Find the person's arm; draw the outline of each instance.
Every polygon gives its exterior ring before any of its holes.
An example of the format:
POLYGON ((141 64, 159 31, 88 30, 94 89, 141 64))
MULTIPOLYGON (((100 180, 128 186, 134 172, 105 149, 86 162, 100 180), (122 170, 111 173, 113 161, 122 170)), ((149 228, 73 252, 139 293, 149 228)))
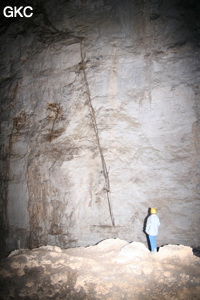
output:
POLYGON ((149 234, 150 226, 150 218, 147 219, 146 230, 145 230, 147 234, 149 234))

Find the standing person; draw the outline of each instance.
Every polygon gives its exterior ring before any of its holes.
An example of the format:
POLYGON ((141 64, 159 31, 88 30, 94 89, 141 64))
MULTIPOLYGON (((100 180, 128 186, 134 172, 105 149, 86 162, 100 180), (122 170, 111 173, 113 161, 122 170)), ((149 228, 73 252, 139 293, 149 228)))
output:
POLYGON ((159 218, 156 214, 156 210, 155 208, 151 208, 150 213, 152 214, 148 217, 146 227, 146 232, 148 235, 150 243, 152 253, 157 252, 156 237, 158 233, 158 227, 160 226, 160 222, 159 218))

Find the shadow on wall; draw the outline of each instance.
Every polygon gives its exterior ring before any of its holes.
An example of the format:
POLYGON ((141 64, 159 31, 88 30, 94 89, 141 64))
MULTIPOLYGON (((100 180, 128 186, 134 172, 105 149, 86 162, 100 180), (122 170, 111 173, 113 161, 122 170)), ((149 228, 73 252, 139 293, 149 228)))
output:
POLYGON ((150 212, 151 208, 149 207, 147 212, 147 216, 145 217, 143 227, 143 231, 146 236, 147 241, 148 249, 151 250, 150 243, 148 235, 145 230, 146 228, 147 221, 148 217, 152 214, 150 212))
POLYGON ((196 247, 192 249, 194 255, 198 257, 200 257, 200 246, 198 247, 196 247))

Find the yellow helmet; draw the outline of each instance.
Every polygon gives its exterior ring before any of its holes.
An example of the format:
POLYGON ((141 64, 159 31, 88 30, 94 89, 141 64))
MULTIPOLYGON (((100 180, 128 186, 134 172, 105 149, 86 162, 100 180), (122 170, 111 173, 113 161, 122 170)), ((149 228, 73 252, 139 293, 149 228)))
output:
POLYGON ((156 209, 155 208, 151 208, 151 214, 156 214, 156 209))

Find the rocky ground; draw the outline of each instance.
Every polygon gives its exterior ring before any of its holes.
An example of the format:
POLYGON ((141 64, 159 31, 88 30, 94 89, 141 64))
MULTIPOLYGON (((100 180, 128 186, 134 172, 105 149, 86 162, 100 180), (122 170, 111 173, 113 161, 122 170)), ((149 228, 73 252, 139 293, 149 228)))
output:
POLYGON ((184 300, 193 299, 200 299, 200 259, 193 250, 192 248, 181 245, 169 245, 161 247, 158 253, 152 255, 143 243, 135 242, 129 243, 123 240, 117 239, 109 239, 103 241, 96 245, 84 248, 72 248, 63 250, 58 247, 50 246, 45 246, 31 250, 16 250, 0 262, 0 280, 1 288, 0 299, 36 299, 86 299, 90 300, 99 299, 110 300, 135 299, 139 300, 154 299, 180 299, 184 300))

